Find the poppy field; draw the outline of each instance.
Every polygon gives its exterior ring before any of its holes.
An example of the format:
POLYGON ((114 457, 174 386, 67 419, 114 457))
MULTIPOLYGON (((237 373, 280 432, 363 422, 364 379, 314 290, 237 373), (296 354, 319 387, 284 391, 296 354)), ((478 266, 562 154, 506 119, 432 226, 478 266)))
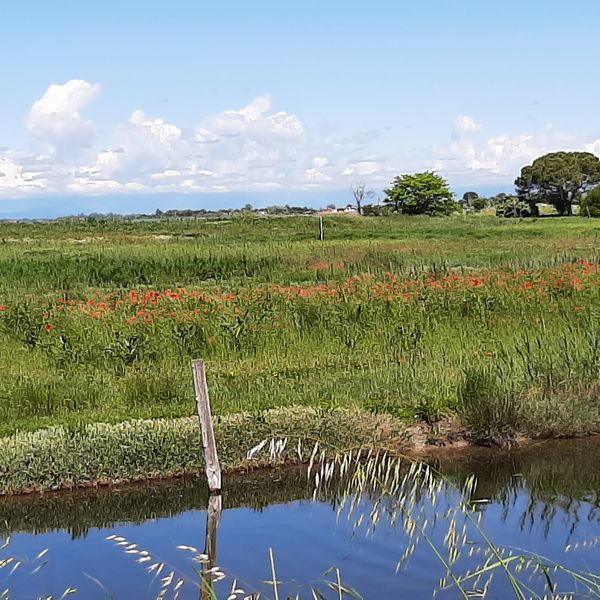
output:
POLYGON ((360 408, 375 413, 388 413, 407 422, 424 421, 432 425, 450 415, 458 415, 473 436, 487 439, 520 431, 533 435, 568 435, 596 430, 600 425, 600 227, 591 220, 569 219, 506 222, 478 217, 466 219, 362 219, 336 216, 326 219, 326 242, 317 241, 318 223, 314 217, 256 218, 224 221, 176 220, 120 221, 86 220, 0 225, 0 434, 31 430, 58 423, 74 427, 83 423, 192 415, 195 409, 189 360, 202 357, 207 361, 213 409, 216 414, 251 413, 257 416, 269 408, 300 405, 317 407, 325 414, 338 407, 360 408))

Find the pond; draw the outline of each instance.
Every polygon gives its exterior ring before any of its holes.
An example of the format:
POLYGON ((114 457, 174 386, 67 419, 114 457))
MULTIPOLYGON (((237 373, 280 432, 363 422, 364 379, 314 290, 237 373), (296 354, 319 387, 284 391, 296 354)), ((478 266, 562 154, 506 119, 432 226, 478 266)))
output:
POLYGON ((511 451, 487 450, 453 453, 434 461, 434 468, 445 476, 433 497, 417 485, 410 499, 411 518, 406 511, 406 491, 400 508, 393 492, 383 499, 379 490, 346 487, 333 480, 313 498, 314 486, 305 467, 227 477, 220 516, 213 511, 208 520, 205 484, 201 479, 164 482, 126 487, 0 499, 0 535, 11 540, 0 553, 0 559, 13 558, 0 572, 0 595, 8 587, 11 598, 59 597, 70 588, 78 589, 73 598, 156 598, 163 589, 165 598, 228 598, 234 585, 249 594, 260 590, 261 598, 314 597, 310 588, 318 588, 324 598, 339 598, 338 571, 344 599, 354 590, 367 599, 426 598, 464 598, 436 554, 453 563, 452 571, 466 577, 464 586, 486 591, 488 598, 516 598, 509 572, 518 573, 528 597, 544 596, 551 581, 578 597, 590 592, 563 569, 600 574, 600 554, 596 545, 600 537, 600 438, 545 443, 511 451), (227 578, 214 582, 214 594, 199 591, 197 569, 207 569, 217 564, 216 579, 222 569, 227 578), (545 565, 559 562, 562 569, 527 573, 528 565, 512 559, 510 553, 542 557, 545 565), (452 515, 470 473, 476 476, 478 486, 468 499, 468 517, 452 515), (505 558, 488 584, 486 570, 476 583, 466 573, 498 562, 495 551, 505 558), (207 541, 211 556, 201 564, 191 559, 204 552, 207 541), (270 548, 276 570, 277 590, 272 587, 270 548), (164 564, 159 575, 148 567, 164 564), (492 542, 481 546, 482 535, 492 542), (453 546, 452 538, 463 538, 453 546))

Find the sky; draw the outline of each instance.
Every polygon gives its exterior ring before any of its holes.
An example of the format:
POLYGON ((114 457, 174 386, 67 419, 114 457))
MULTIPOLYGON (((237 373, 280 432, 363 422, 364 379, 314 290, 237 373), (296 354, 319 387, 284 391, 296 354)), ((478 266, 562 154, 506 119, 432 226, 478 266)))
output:
POLYGON ((597 0, 370 0, 256 0, 98 1, 3 0, 0 15, 0 216, 45 216, 99 211, 135 212, 160 208, 208 208, 279 204, 324 205, 331 201, 342 205, 351 200, 350 185, 361 181, 378 196, 397 174, 433 169, 447 179, 456 193, 469 189, 485 192, 509 190, 521 167, 543 153, 559 150, 586 150, 600 155, 600 79, 598 75, 600 4, 597 0))

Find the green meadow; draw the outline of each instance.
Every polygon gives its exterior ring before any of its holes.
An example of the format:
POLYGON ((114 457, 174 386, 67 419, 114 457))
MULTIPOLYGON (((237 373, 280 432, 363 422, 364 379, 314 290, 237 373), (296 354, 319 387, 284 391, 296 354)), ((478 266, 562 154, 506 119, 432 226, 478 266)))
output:
POLYGON ((486 442, 523 432, 543 437, 596 431, 600 425, 600 224, 578 217, 517 220, 478 216, 366 218, 334 215, 324 217, 325 241, 319 241, 319 219, 313 216, 259 218, 254 215, 226 220, 166 219, 126 220, 90 219, 0 224, 0 435, 60 424, 75 427, 91 423, 194 415, 195 408, 190 368, 191 358, 207 360, 213 411, 218 415, 245 412, 259 416, 267 409, 304 405, 329 413, 339 407, 392 415, 408 423, 425 421, 435 429, 437 423, 456 414, 474 439, 486 442))

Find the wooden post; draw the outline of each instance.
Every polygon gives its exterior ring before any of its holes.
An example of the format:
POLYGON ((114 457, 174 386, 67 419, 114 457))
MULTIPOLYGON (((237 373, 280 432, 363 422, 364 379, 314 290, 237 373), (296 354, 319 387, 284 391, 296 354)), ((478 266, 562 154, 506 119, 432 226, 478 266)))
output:
POLYGON ((205 365, 203 360, 192 360, 192 367, 196 397, 197 409, 204 451, 205 464, 208 483, 210 492, 215 493, 221 490, 221 471, 217 452, 212 419, 207 381, 206 378, 205 365))
POLYGON ((319 216, 319 221, 320 241, 323 241, 324 239, 324 229, 323 216, 319 216))

